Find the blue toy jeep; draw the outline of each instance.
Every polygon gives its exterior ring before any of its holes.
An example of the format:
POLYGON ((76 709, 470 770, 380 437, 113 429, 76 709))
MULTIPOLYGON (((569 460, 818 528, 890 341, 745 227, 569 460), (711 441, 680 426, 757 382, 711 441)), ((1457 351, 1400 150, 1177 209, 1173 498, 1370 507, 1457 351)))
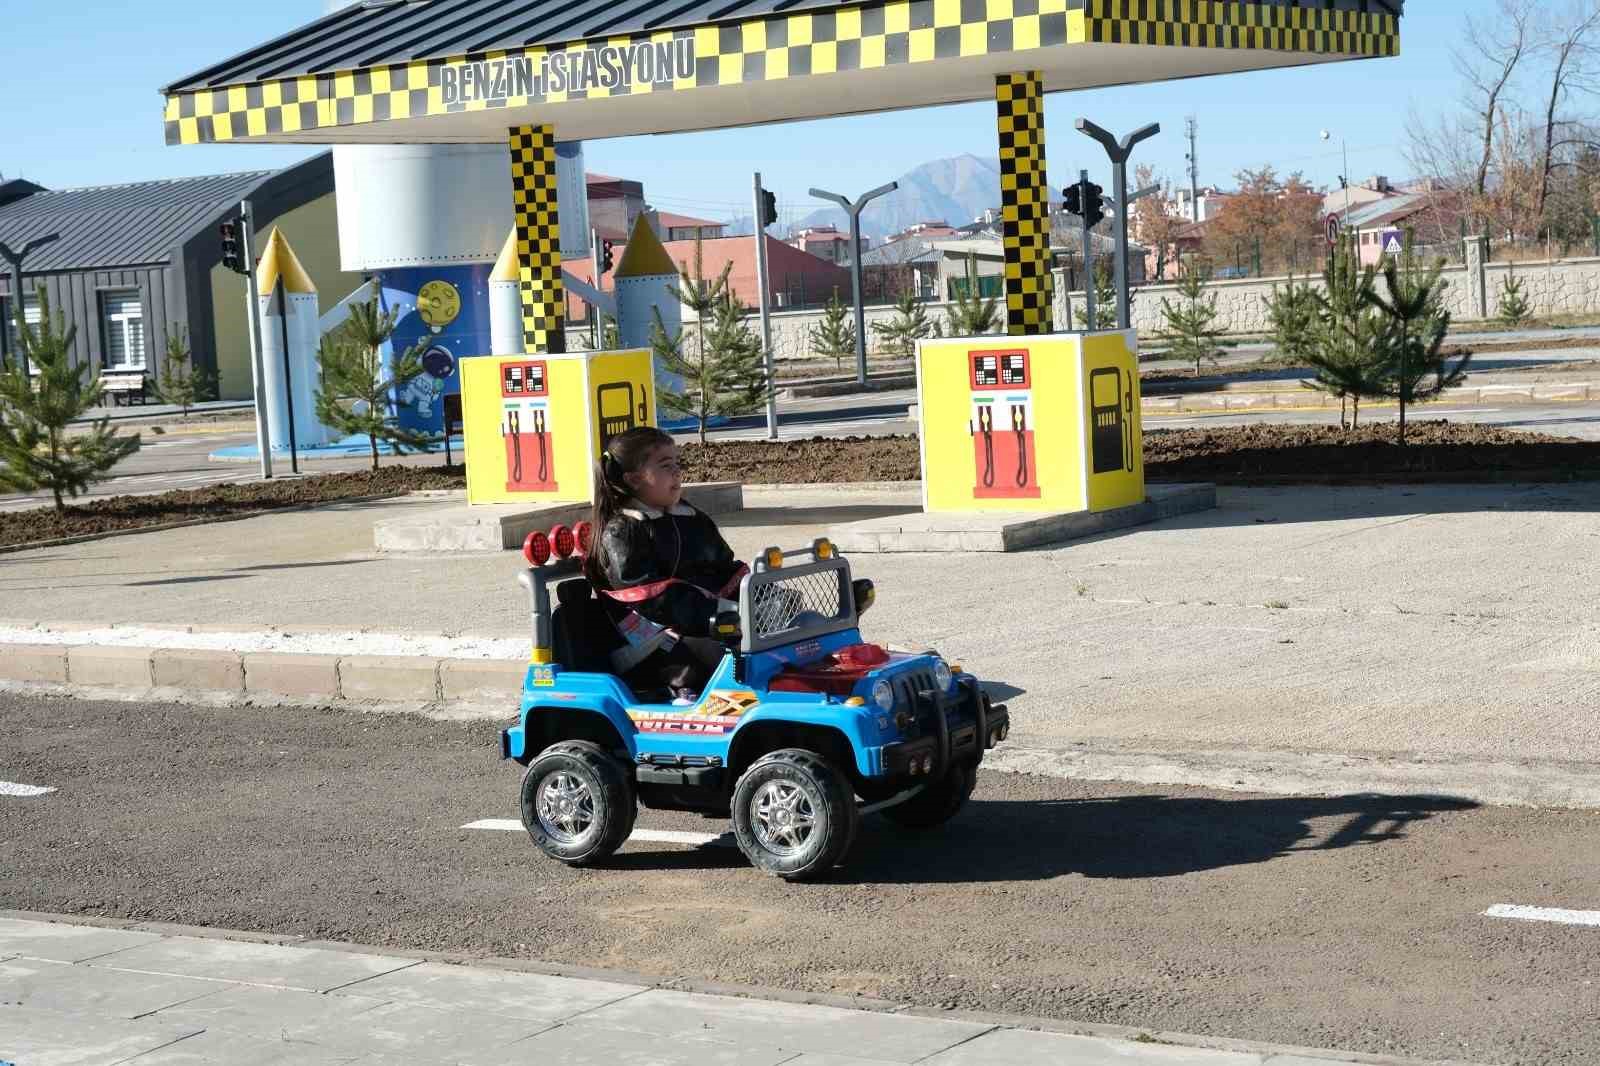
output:
POLYGON ((560 528, 530 535, 524 551, 531 568, 520 577, 532 596, 535 645, 517 724, 501 732, 502 754, 525 767, 520 793, 521 818, 533 842, 548 855, 574 867, 600 862, 617 850, 633 831, 638 805, 731 818, 739 848, 760 869, 794 882, 824 875, 846 856, 862 815, 878 811, 904 827, 928 829, 952 818, 971 794, 985 750, 1007 737, 1010 720, 1005 706, 991 704, 974 677, 934 655, 891 652, 861 640, 858 618, 875 597, 869 581, 852 581, 849 565, 826 539, 796 553, 767 549, 741 584, 737 610, 716 615, 713 631, 729 650, 694 705, 667 704, 667 695, 634 691, 612 672, 610 654, 622 641, 587 580, 576 576, 555 584, 554 613, 549 592, 566 556, 579 556, 588 537, 560 528))

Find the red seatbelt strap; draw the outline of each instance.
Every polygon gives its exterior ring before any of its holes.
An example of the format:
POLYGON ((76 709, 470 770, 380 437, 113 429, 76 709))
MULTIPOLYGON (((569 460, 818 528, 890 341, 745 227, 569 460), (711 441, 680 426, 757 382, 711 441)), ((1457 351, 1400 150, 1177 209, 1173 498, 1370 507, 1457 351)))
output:
POLYGON ((654 598, 662 594, 670 587, 676 585, 684 585, 709 597, 710 593, 692 583, 673 578, 617 590, 600 590, 603 595, 617 602, 628 604, 637 604, 654 598))
POLYGON ((743 578, 750 573, 747 565, 740 563, 736 571, 729 581, 718 593, 718 599, 731 599, 735 598, 743 578))

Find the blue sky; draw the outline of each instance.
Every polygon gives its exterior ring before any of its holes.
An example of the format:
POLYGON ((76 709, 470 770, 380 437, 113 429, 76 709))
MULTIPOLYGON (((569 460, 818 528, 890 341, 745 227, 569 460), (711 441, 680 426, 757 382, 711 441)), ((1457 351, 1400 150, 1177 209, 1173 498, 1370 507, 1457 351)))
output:
MULTIPOLYGON (((277 167, 304 157, 308 149, 272 146, 164 146, 158 87, 319 16, 323 0, 280 0, 273 4, 246 4, 233 0, 145 0, 132 18, 126 0, 5 0, 7 28, 0 47, 0 172, 60 187, 277 167)), ((1184 116, 1199 118, 1201 182, 1228 185, 1237 169, 1274 161, 1281 171, 1302 170, 1315 183, 1332 185, 1341 169, 1337 138, 1347 136, 1354 175, 1407 176, 1402 147, 1405 119, 1412 105, 1435 111, 1457 92, 1448 51, 1461 34, 1465 15, 1488 12, 1494 0, 1412 0, 1404 25, 1404 56, 1396 59, 1049 96, 1046 115, 1051 179, 1059 184, 1083 166, 1108 170, 1100 150, 1071 127, 1083 115, 1121 134, 1147 122, 1160 121, 1164 132, 1136 155, 1176 180, 1184 175, 1184 116), (1323 127, 1335 133, 1331 147, 1317 138, 1323 127)), ((965 153, 995 155, 992 104, 979 104, 711 133, 592 142, 585 147, 588 168, 644 180, 648 196, 664 209, 720 217, 750 212, 750 172, 760 169, 790 218, 815 208, 805 191, 817 183, 853 194, 892 179, 917 162, 965 153)))

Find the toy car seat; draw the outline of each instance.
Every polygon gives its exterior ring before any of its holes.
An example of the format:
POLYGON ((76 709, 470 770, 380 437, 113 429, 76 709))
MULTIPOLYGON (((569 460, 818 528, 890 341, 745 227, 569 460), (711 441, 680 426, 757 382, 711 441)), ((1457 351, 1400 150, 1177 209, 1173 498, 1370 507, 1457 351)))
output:
POLYGON ((553 612, 552 625, 553 654, 557 662, 567 669, 579 672, 612 673, 610 654, 623 646, 624 642, 601 602, 594 595, 588 578, 576 577, 562 582, 555 587, 558 604, 553 612))

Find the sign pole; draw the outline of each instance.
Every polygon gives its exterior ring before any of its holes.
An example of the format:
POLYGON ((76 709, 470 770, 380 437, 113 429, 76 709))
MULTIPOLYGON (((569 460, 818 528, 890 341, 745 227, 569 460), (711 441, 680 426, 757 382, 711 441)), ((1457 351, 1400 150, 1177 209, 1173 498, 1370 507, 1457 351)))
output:
POLYGON ((758 277, 758 302, 767 390, 766 401, 767 439, 773 441, 778 440, 775 372, 769 306, 769 277, 765 238, 763 188, 760 172, 754 173, 754 206, 756 258, 758 277))
POLYGON ((248 317, 250 322, 252 389, 255 406, 257 439, 262 479, 269 479, 273 476, 266 408, 266 400, 263 389, 264 372, 262 357, 259 296, 254 248, 253 208, 250 200, 246 199, 240 205, 240 242, 242 266, 247 282, 248 317))

